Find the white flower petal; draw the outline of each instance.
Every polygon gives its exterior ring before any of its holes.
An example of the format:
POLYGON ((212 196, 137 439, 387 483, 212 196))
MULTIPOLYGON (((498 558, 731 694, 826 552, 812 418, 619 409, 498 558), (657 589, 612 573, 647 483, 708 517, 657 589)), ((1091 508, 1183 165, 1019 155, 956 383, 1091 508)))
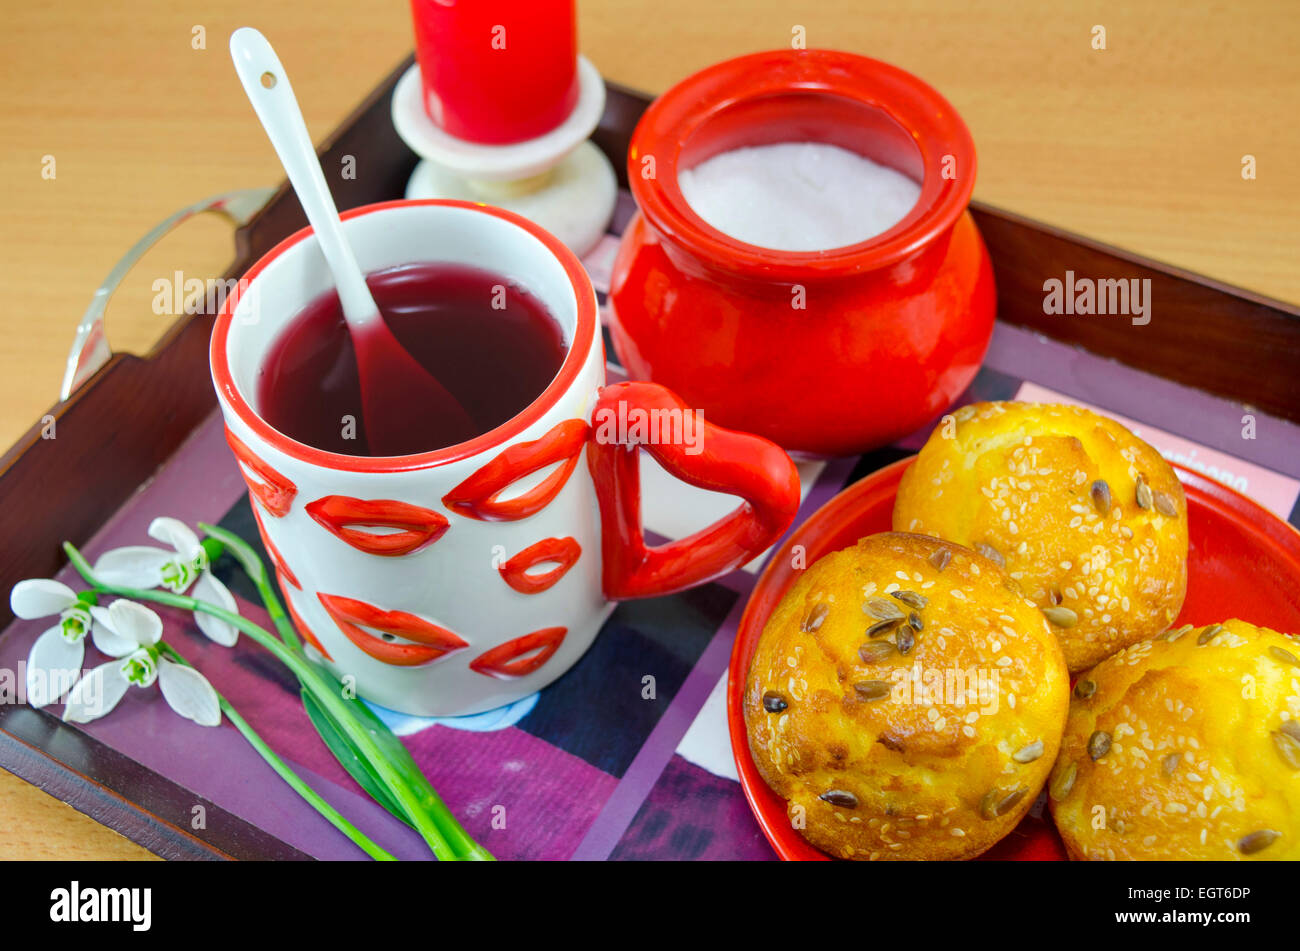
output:
POLYGON ((112 631, 122 638, 130 639, 138 646, 145 647, 153 645, 160 639, 162 631, 162 621, 156 612, 142 605, 127 599, 120 598, 108 607, 108 623, 112 631))
POLYGON ((191 562, 198 558, 201 551, 200 543, 195 533, 184 523, 174 518, 166 517, 158 517, 153 520, 148 529, 148 536, 169 545, 186 561, 191 562))
POLYGON ((72 589, 60 582, 49 579, 27 579, 16 584, 12 589, 10 602, 13 613, 20 618, 29 619, 57 615, 75 603, 77 598, 72 589))
POLYGON ((46 630, 34 643, 27 659, 26 680, 27 699, 31 706, 38 708, 56 701, 72 687, 80 674, 84 658, 84 640, 70 642, 62 634, 61 625, 46 630))
POLYGON ((152 588, 161 585, 163 567, 176 556, 174 552, 147 546, 129 546, 105 552, 93 566, 93 572, 104 584, 141 588, 152 588))
POLYGON ((107 608, 96 606, 90 606, 93 621, 91 634, 96 648, 103 653, 118 658, 126 656, 137 649, 139 645, 134 641, 115 632, 112 627, 111 615, 107 608))
POLYGON ((158 681, 164 698, 175 712, 203 726, 216 726, 220 724, 221 715, 217 693, 205 677, 195 669, 174 663, 164 658, 159 661, 158 681))
POLYGON ((112 710, 126 693, 129 685, 117 669, 119 665, 116 660, 93 669, 73 686, 67 698, 63 715, 64 721, 74 723, 86 723, 104 716, 112 710))
MULTIPOLYGON (((238 613, 237 603, 233 595, 224 584, 209 571, 203 571, 190 593, 192 597, 220 606, 234 613, 238 613)), ((199 611, 194 614, 196 622, 203 633, 213 641, 223 646, 232 647, 237 643, 238 630, 228 623, 211 615, 199 611)))

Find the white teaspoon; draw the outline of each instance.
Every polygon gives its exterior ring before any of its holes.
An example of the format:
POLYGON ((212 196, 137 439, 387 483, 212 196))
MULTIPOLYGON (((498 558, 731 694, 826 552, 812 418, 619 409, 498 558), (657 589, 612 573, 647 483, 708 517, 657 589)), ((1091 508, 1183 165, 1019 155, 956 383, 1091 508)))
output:
POLYGON ((237 75, 297 195, 331 271, 355 351, 362 399, 363 434, 372 455, 403 455, 441 447, 411 444, 421 428, 407 424, 414 414, 440 413, 449 444, 470 439, 479 432, 463 407, 394 337, 377 306, 345 234, 287 75, 269 41, 257 30, 246 26, 233 32, 229 44, 237 75))

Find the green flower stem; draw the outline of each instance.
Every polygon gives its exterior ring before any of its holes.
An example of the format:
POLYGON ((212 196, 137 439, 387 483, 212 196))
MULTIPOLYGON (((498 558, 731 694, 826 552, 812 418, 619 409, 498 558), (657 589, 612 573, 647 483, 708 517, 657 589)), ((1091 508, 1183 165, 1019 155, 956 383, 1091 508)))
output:
MULTIPOLYGON (((284 640, 301 652, 302 646, 291 622, 282 606, 262 560, 248 543, 239 536, 220 527, 200 522, 198 528, 219 544, 239 562, 259 592, 265 607, 284 640)), ((492 860, 491 854, 472 838, 444 807, 439 804, 434 807, 433 818, 455 853, 463 859, 476 860, 492 860), (442 821, 441 813, 445 811, 449 821, 442 821)))
MULTIPOLYGON (((295 774, 242 717, 223 695, 217 693, 220 708, 226 716, 277 774, 310 805, 372 858, 383 861, 396 861, 395 857, 374 842, 349 822, 315 791, 295 774)), ((177 663, 189 667, 193 667, 171 644, 160 643, 161 652, 177 663)))
POLYGON ((265 565, 255 552, 242 538, 220 527, 200 522, 198 526, 201 531, 220 542, 224 549, 237 560, 258 591, 264 605, 283 641, 292 648, 301 649, 301 642, 275 592, 265 565))
POLYGON ((266 648, 291 670, 302 684, 332 713, 356 745, 366 756, 439 860, 456 860, 462 857, 453 850, 440 830, 439 823, 459 825, 440 798, 434 797, 428 802, 422 802, 403 777, 382 753, 369 733, 358 724, 342 699, 304 655, 285 646, 280 640, 249 620, 210 603, 166 591, 138 589, 104 584, 96 579, 90 566, 75 547, 65 541, 64 549, 73 565, 86 581, 97 589, 133 600, 154 602, 191 611, 203 611, 232 625, 266 648), (440 822, 433 821, 436 814, 440 822))
MULTIPOLYGON (((302 653, 302 645, 291 622, 282 606, 262 560, 246 541, 228 530, 199 521, 198 528, 221 546, 239 562, 259 592, 266 609, 286 643, 302 653)), ((460 858, 470 860, 493 860, 491 854, 472 838, 441 802, 437 801, 431 808, 434 820, 452 849, 460 858)))

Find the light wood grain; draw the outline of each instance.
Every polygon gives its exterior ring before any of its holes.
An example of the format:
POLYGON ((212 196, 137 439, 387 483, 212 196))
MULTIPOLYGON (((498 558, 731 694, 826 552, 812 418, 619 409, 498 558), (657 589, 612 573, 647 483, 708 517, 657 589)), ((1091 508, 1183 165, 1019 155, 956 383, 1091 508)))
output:
POLYGON ((83 860, 151 860, 155 857, 126 838, 96 822, 67 804, 41 791, 10 773, 0 770, 0 860, 83 860))
MULTIPOLYGON (((1055 3, 867 0, 581 0, 581 47, 609 79, 653 92, 722 57, 789 44, 796 26, 805 29, 808 46, 838 47, 891 61, 924 77, 952 101, 973 130, 979 153, 979 199, 1285 300, 1300 303, 1300 126, 1293 120, 1300 103, 1300 7, 1286 0, 1055 3), (1247 153, 1257 157, 1258 179, 1243 181, 1240 164, 1247 153), (1091 48, 1093 26, 1105 26, 1107 50, 1091 48)), ((231 71, 225 40, 237 25, 255 24, 270 36, 292 78, 314 138, 324 136, 411 47, 407 6, 336 0, 275 4, 237 0, 202 5, 201 15, 169 0, 64 3, 10 4, 0 33, 5 71, 0 91, 0 183, 6 226, 0 240, 4 306, 0 313, 0 443, 9 444, 55 399, 73 327, 100 280, 135 239, 171 211, 212 192, 276 182, 282 176, 231 71), (206 30, 206 49, 191 46, 195 26, 206 30), (53 181, 40 175, 47 154, 56 162, 53 181)), ((0 857, 123 857, 147 853, 12 776, 0 773, 0 857)), ((151 282, 179 270, 194 278, 220 274, 230 259, 229 227, 215 218, 192 223, 143 261, 109 312, 108 335, 118 349, 146 351, 170 319, 153 314, 151 282)))

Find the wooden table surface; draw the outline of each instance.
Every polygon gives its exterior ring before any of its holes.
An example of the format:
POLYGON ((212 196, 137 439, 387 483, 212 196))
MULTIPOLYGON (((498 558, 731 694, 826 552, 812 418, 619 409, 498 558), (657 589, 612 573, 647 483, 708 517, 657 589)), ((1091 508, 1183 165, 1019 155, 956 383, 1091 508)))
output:
MULTIPOLYGON (((979 151, 978 199, 1284 300, 1300 303, 1300 124, 1300 7, 1289 0, 1052 3, 870 0, 580 0, 580 47, 608 79, 653 92, 712 62, 754 50, 787 46, 801 30, 808 46, 836 47, 881 58, 921 75, 951 100, 971 127, 979 151), (1256 178, 1242 178, 1243 158, 1255 157, 1256 178), (1105 29, 1105 50, 1093 49, 1098 27, 1105 29)), ((412 47, 408 6, 336 0, 276 4, 241 0, 204 4, 201 16, 169 0, 116 3, 65 0, 56 4, 10 4, 0 33, 5 71, 0 90, 0 183, 6 226, 0 240, 5 307, 0 312, 0 444, 9 445, 55 401, 73 329, 98 283, 133 242, 169 212, 214 192, 278 182, 278 164, 234 78, 225 44, 232 29, 255 25, 271 38, 292 78, 313 138, 322 138, 412 47)), ((147 852, 24 782, 0 770, 0 858, 151 858, 147 852)), ((145 353, 166 324, 150 307, 153 280, 180 272, 201 278, 220 274, 231 258, 229 226, 212 216, 189 223, 140 263, 109 311, 107 332, 115 348, 145 353)))

